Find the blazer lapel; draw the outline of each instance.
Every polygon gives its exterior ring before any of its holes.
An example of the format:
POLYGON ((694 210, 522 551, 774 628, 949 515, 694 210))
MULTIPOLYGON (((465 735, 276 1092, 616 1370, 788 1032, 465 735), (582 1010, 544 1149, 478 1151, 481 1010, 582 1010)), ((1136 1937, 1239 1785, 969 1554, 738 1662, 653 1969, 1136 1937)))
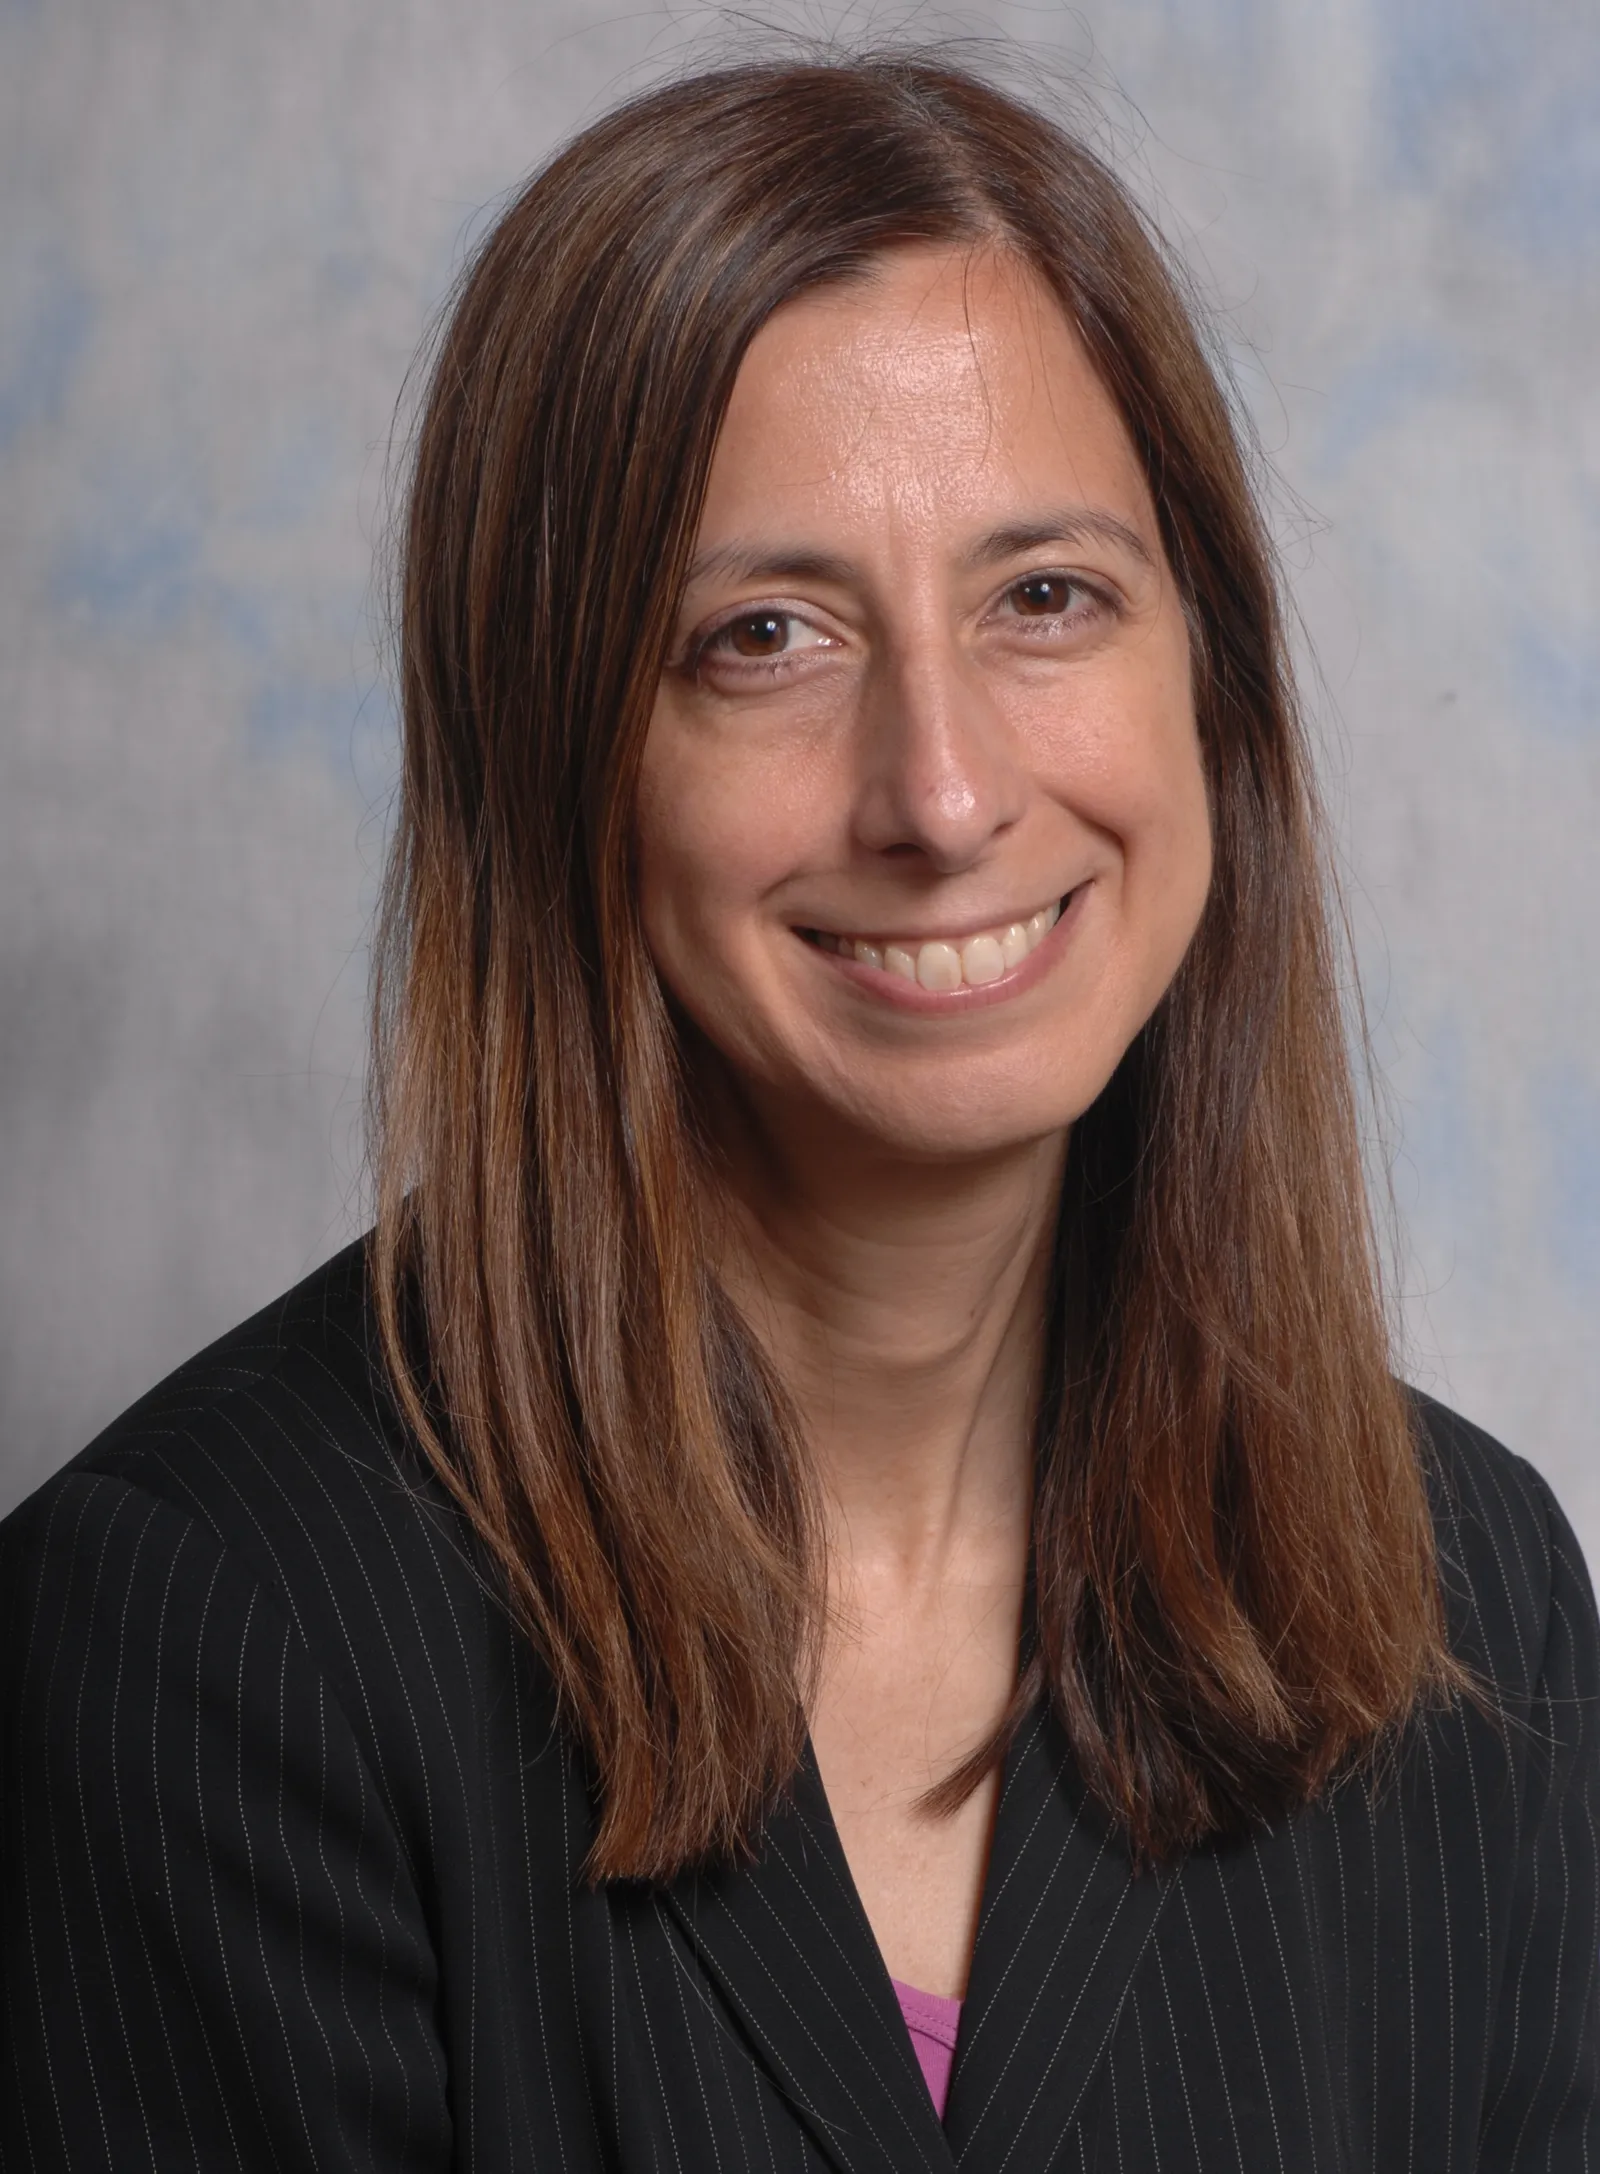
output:
POLYGON ((920 2072, 884 1963, 857 1895, 810 1750, 790 1797, 772 1814, 755 1861, 684 1874, 666 1890, 670 1906, 709 1973, 826 2156, 844 2174, 954 2174, 954 2161, 920 2072))
POLYGON ((944 2129, 958 2166, 977 2174, 1008 2168, 1043 2174, 1069 2132, 1107 2047, 1131 1979, 1150 1938, 1172 1878, 1150 1872, 1134 1876, 1126 1848, 1083 1788, 1064 1736, 1043 1707, 1021 1733, 1007 1762, 944 2129))

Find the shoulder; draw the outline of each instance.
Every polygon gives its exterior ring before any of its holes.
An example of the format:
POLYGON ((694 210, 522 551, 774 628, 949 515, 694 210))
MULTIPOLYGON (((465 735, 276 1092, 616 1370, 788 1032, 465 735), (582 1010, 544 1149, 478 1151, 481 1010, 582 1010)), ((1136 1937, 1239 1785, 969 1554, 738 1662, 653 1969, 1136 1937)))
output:
POLYGON ((5 1522, 8 1539, 47 1519, 61 1497, 98 1478, 139 1489, 202 1521, 222 1541, 254 1555, 297 1529, 333 1527, 353 1512, 386 1521, 429 1489, 387 1399, 367 1302, 366 1241, 359 1241, 183 1365, 129 1408, 5 1522))
POLYGON ((1474 1671, 1492 1681, 1501 1697, 1520 1707, 1536 1696, 1553 1640, 1574 1647, 1576 1659, 1600 1646, 1589 1575, 1577 1539, 1550 1486, 1534 1467, 1474 1424, 1418 1391, 1409 1391, 1418 1424, 1439 1550, 1440 1571, 1455 1649, 1474 1671))
POLYGON ((308 1666, 333 1692, 362 1735, 417 1731, 430 1708, 444 1727, 504 1664, 510 1625, 469 1529, 413 1444, 387 1395, 368 1298, 365 1242, 359 1242, 187 1363, 135 1404, 0 1526, 0 1581, 10 1593, 14 1635, 29 1644, 48 1598, 52 1619, 125 1652, 157 1642, 170 1610, 249 1590, 261 1616, 281 1622, 308 1666))

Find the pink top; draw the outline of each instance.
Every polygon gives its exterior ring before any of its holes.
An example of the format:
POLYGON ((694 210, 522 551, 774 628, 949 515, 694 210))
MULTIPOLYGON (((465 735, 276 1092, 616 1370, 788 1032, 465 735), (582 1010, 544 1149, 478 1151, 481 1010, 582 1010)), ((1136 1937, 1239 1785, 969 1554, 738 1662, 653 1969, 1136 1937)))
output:
POLYGON ((957 2039, 962 2002, 934 1996, 896 1980, 891 1980, 937 2115, 943 2120, 957 2039))

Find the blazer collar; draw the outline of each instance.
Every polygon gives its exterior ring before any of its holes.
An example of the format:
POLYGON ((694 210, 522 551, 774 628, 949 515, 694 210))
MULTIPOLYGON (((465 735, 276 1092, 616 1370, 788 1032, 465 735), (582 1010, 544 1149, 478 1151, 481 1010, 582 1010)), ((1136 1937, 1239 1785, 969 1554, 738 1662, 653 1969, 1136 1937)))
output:
POLYGON ((959 2168, 987 2174, 1009 2167, 1032 2174, 1050 2165, 1078 2118, 1170 1886, 1171 1875, 1134 1874, 1125 1845, 1083 1786, 1063 1733, 1043 1707, 1022 1730, 1007 1761, 945 2122, 946 2139, 959 2168))
POLYGON ((809 1746, 790 1794, 768 1820, 756 1858, 681 1875, 666 1891, 670 1906, 714 1979, 831 2164, 846 2174, 954 2174, 954 2160, 920 2072, 887 1971, 858 1898, 809 1746))
POLYGON ((809 1748, 794 1789, 769 1821, 755 1860, 682 1875, 667 1892, 670 1906, 773 2074, 839 2174, 945 2174, 1045 2168, 1070 2129, 1101 2058, 1170 1882, 1151 1873, 1135 1877, 1115 1833, 1086 1796, 1061 1732, 1042 1709, 1023 1728, 1007 1760, 945 2123, 935 2117, 883 1961, 859 1901, 809 1748))

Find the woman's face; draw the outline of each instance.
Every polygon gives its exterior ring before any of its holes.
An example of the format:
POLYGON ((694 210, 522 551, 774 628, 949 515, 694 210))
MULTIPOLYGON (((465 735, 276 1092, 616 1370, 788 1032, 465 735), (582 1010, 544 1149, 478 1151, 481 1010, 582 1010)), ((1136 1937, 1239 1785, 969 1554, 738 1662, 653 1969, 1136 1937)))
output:
POLYGON ((988 1154, 1061 1131, 1094 1100, 1171 980, 1197 926, 1210 878, 1210 827, 1192 706, 1187 629, 1138 459, 1076 336, 1039 282, 1007 256, 910 248, 883 257, 870 279, 802 297, 777 312, 747 351, 713 461, 695 560, 644 750, 638 809, 640 903, 646 937, 662 979, 768 1124, 843 1125, 893 1151, 942 1157, 988 1154))

